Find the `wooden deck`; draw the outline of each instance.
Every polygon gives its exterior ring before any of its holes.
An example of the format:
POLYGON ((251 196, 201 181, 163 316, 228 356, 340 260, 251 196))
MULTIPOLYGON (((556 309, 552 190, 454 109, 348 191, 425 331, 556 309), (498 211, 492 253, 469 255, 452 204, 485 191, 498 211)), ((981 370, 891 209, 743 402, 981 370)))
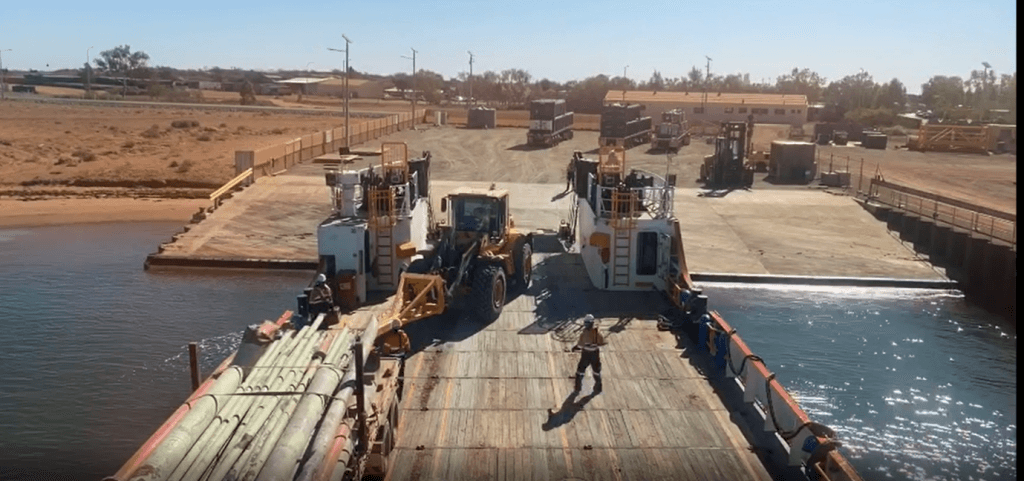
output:
POLYGON ((445 319, 425 325, 409 325, 417 352, 407 361, 405 390, 389 479, 517 479, 717 479, 726 480, 771 479, 703 375, 682 354, 672 333, 658 331, 653 320, 660 306, 657 295, 600 292, 586 287, 578 257, 565 255, 535 255, 534 286, 512 301, 498 320, 486 327, 467 319, 445 319), (593 396, 590 372, 578 397, 571 394, 578 354, 570 352, 585 306, 592 306, 609 343, 602 351, 604 392, 593 396), (625 317, 630 310, 637 317, 625 317))

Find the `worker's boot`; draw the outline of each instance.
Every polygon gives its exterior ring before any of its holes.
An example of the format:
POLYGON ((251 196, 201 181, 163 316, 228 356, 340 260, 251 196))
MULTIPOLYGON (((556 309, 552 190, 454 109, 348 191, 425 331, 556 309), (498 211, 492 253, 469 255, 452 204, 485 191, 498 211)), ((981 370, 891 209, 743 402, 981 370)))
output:
POLYGON ((582 387, 582 383, 584 375, 583 373, 577 373, 575 377, 574 390, 573 392, 577 392, 581 391, 582 387))
POLYGON ((595 384, 593 392, 596 393, 594 394, 602 392, 603 387, 602 384, 602 378, 600 374, 598 373, 594 373, 595 384))

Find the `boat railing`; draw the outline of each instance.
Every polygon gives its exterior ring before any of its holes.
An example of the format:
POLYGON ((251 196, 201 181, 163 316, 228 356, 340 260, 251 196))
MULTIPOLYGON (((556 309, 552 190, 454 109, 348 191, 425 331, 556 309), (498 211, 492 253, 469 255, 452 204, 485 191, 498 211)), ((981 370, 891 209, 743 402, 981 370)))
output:
POLYGON ((818 423, 813 422, 767 367, 761 358, 755 355, 729 324, 713 311, 699 320, 697 350, 711 355, 714 366, 724 370, 726 377, 734 380, 743 392, 744 402, 756 406, 764 419, 764 431, 778 434, 775 438, 788 455, 788 463, 791 467, 804 465, 832 481, 860 481, 860 477, 846 459, 835 449, 840 445, 831 429, 818 423))

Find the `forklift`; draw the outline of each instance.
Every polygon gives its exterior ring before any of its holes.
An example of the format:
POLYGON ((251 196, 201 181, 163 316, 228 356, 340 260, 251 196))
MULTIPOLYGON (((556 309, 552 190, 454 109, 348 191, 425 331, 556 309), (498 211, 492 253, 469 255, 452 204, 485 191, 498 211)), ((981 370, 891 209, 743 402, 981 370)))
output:
POLYGON ((700 169, 700 181, 705 182, 705 187, 714 189, 723 188, 750 188, 753 183, 753 169, 746 162, 752 140, 753 123, 751 118, 746 122, 736 121, 722 122, 721 134, 715 140, 715 154, 705 157, 700 169))

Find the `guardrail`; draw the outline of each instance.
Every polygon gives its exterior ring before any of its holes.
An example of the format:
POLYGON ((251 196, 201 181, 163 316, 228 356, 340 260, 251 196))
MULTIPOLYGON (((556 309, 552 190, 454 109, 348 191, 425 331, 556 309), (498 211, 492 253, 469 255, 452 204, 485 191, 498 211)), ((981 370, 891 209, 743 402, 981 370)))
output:
POLYGON ((209 195, 209 197, 214 203, 214 208, 219 207, 222 197, 240 183, 247 180, 253 174, 253 169, 249 168, 244 171, 209 195))
POLYGON ((1008 213, 885 181, 879 178, 871 178, 867 195, 869 200, 924 217, 930 218, 939 223, 967 230, 991 239, 1007 242, 1016 250, 1016 215, 1008 213))
POLYGON ((248 185, 258 178, 277 174, 294 165, 337 150, 345 146, 347 133, 349 147, 415 126, 415 119, 423 117, 423 110, 418 110, 415 116, 408 112, 389 115, 379 118, 362 121, 349 127, 344 126, 308 135, 257 150, 235 151, 236 176, 210 195, 210 199, 214 201, 214 208, 219 207, 222 197, 244 182, 248 185))

